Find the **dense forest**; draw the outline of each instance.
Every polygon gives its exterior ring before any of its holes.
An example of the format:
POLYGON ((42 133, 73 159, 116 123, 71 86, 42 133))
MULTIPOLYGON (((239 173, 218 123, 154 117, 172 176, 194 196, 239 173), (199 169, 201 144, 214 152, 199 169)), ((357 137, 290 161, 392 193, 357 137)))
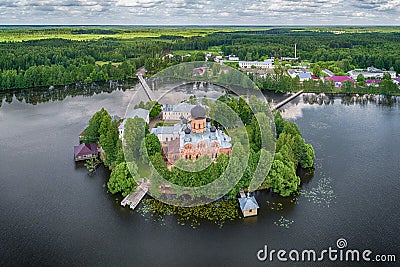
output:
MULTIPOLYGON (((144 66, 152 73, 182 61, 192 61, 204 59, 204 52, 222 52, 226 55, 234 54, 245 60, 258 60, 268 57, 294 56, 294 44, 297 44, 298 55, 302 61, 307 61, 311 63, 318 63, 319 68, 324 67, 328 63, 335 68, 335 72, 346 72, 354 68, 364 68, 372 66, 386 70, 394 70, 400 73, 400 58, 397 53, 400 49, 400 35, 398 31, 388 32, 380 31, 372 32, 336 34, 328 31, 318 31, 311 29, 259 29, 233 30, 228 28, 202 32, 197 29, 186 28, 176 31, 165 30, 165 34, 160 34, 156 37, 142 37, 120 38, 116 29, 99 30, 81 29, 71 29, 71 36, 81 35, 88 36, 92 34, 109 34, 99 39, 75 40, 68 37, 37 40, 29 40, 29 30, 26 34, 28 41, 6 41, 0 42, 0 90, 74 84, 80 82, 88 82, 112 80, 122 80, 133 77, 137 68, 144 66), (166 56, 168 52, 176 56, 172 58, 166 56)), ((49 31, 53 29, 41 29, 42 34, 49 31)))

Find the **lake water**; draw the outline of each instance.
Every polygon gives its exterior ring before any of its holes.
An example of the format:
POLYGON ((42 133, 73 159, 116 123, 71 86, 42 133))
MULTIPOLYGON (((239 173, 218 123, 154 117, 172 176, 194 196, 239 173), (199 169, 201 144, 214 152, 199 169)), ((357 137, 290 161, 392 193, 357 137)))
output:
MULTIPOLYGON (((104 107, 112 114, 124 115, 126 107, 135 91, 129 90, 119 90, 106 92, 96 91, 89 94, 71 96, 67 93, 44 103, 36 99, 35 106, 27 95, 1 97, 0 114, 0 266, 268 266, 279 265, 276 259, 273 263, 257 261, 256 253, 266 244, 271 249, 311 249, 320 250, 336 246, 336 239, 346 238, 349 248, 362 250, 369 249, 378 254, 399 254, 400 206, 399 202, 400 180, 400 105, 385 106, 372 103, 366 105, 354 104, 342 104, 342 98, 332 99, 333 104, 313 105, 304 103, 302 96, 284 110, 283 115, 298 124, 306 141, 312 144, 316 152, 315 174, 312 178, 304 179, 301 196, 284 199, 268 192, 257 192, 256 197, 260 205, 259 216, 227 223, 221 228, 211 223, 203 223, 195 229, 189 225, 180 226, 174 216, 166 216, 162 222, 148 215, 142 215, 141 209, 134 211, 121 207, 116 197, 109 194, 104 186, 109 173, 101 167, 94 177, 88 176, 86 169, 76 165, 73 159, 73 146, 78 143, 78 135, 94 112, 104 107)), ((344 264, 325 261, 323 266, 339 266, 344 264)))

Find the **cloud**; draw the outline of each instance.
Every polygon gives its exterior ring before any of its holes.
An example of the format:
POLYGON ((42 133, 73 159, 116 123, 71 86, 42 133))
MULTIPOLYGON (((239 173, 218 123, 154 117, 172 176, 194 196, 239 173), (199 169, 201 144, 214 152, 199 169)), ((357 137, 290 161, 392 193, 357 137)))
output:
POLYGON ((148 0, 118 0, 116 4, 117 6, 126 7, 132 7, 147 8, 162 7, 164 4, 165 6, 165 1, 160 0, 156 1, 148 0))
POLYGON ((15 1, 6 1, 8 0, 0 2, 0 9, 3 8, 10 8, 17 7, 17 4, 16 6, 15 1))
POLYGON ((380 1, 372 0, 358 0, 354 3, 354 7, 359 7, 357 8, 365 9, 381 11, 399 11, 400 7, 400 0, 384 0, 380 1))
POLYGON ((216 1, 206 0, 70 0, 63 1, 54 0, 0 0, 0 24, 101 24, 198 24, 202 25, 211 24, 241 24, 254 25, 301 24, 305 25, 326 24, 387 24, 392 25, 399 24, 400 0, 318 0, 314 1, 310 0, 220 0, 216 1))

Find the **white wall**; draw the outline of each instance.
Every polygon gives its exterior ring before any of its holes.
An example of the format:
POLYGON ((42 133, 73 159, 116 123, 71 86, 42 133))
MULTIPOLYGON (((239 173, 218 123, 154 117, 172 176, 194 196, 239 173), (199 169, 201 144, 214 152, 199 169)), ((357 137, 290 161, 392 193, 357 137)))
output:
POLYGON ((180 120, 181 115, 182 116, 186 118, 188 118, 189 117, 191 113, 189 112, 182 112, 166 111, 168 112, 163 112, 163 120, 180 120))

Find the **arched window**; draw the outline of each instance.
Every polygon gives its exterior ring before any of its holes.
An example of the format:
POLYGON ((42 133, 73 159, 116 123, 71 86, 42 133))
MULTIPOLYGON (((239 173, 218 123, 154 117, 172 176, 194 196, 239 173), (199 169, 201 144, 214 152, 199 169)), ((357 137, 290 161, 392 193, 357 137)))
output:
POLYGON ((168 136, 166 139, 166 142, 168 142, 168 136))
POLYGON ((198 128, 200 129, 201 128, 201 124, 198 124, 198 128))

